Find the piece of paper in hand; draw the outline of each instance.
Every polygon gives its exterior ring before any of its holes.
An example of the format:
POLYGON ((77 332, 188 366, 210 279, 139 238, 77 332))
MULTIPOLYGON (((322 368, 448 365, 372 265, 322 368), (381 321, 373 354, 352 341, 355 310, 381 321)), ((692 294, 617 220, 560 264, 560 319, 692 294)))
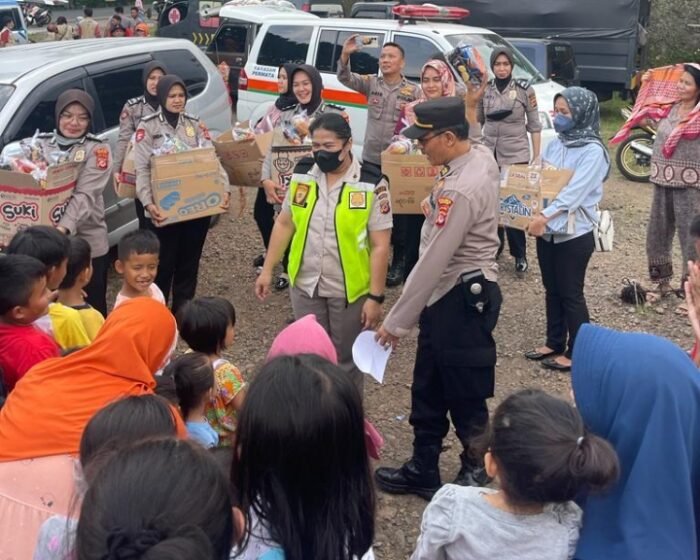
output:
POLYGON ((353 359, 355 364, 362 372, 370 375, 380 383, 382 383, 387 363, 392 352, 392 347, 385 348, 378 343, 375 339, 376 331, 364 331, 359 334, 354 343, 352 349, 353 359))

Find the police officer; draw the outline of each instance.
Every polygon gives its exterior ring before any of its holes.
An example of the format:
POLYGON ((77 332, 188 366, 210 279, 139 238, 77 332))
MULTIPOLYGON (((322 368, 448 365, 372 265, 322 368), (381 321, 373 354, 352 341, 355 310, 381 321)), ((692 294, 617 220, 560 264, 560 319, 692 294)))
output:
MULTIPOLYGON (((136 194, 145 209, 161 245, 158 271, 155 281, 168 301, 172 287, 172 309, 175 314, 180 306, 195 295, 200 258, 211 219, 206 217, 161 226, 165 218, 154 201, 151 190, 151 158, 165 142, 174 139, 192 148, 211 145, 209 131, 199 119, 184 112, 187 96, 185 85, 182 79, 174 75, 164 75, 158 82, 157 91, 160 107, 159 111, 142 119, 134 135, 135 148, 136 194)), ((226 172, 219 165, 219 173, 226 192, 221 207, 227 210, 230 202, 230 186, 226 172)))
MULTIPOLYGON (((153 61, 145 65, 142 75, 142 80, 144 84, 144 94, 128 100, 124 106, 120 115, 119 134, 114 156, 114 162, 113 166, 115 185, 120 181, 120 175, 127 147, 141 119, 158 111, 160 107, 157 95, 157 84, 159 79, 168 72, 163 62, 153 61)), ((135 201, 135 207, 140 229, 145 229, 147 225, 143 206, 137 197, 135 201)))
MULTIPOLYGON (((514 64, 512 51, 505 47, 498 47, 491 53, 490 65, 495 78, 489 83, 478 109, 479 120, 483 125, 484 143, 493 150, 499 167, 512 164, 527 164, 539 157, 540 151, 542 126, 539 118, 536 94, 528 81, 515 79, 512 75, 514 64), (533 148, 531 154, 528 131, 531 135, 533 148)), ((515 258, 515 270, 520 273, 526 272, 528 268, 525 231, 505 228, 511 255, 515 258)), ((500 247, 499 252, 503 250, 504 238, 503 228, 499 228, 500 247)))
MULTIPOLYGON (((469 140, 469 125, 466 120, 463 100, 456 96, 425 101, 415 107, 416 123, 402 132, 406 137, 417 139, 431 164, 442 167, 431 194, 424 204, 425 222, 423 227, 420 257, 405 285, 402 294, 377 332, 379 343, 394 345, 418 323, 420 330, 413 378, 410 422, 414 430, 413 457, 400 468, 379 468, 375 474, 378 487, 390 493, 414 493, 429 500, 440 486, 439 459, 443 439, 449 430, 448 411, 464 448, 461 468, 455 484, 476 485, 486 482, 482 467, 472 460, 468 454, 469 440, 484 429, 489 416, 485 400, 493 396, 496 350, 492 332, 496 325, 502 300, 497 281, 496 252, 498 248, 497 226, 499 215, 499 171, 490 149, 469 140)), ((470 122, 478 128, 476 117, 476 98, 470 88, 469 98, 470 122)))
MULTIPOLYGON (((104 207, 103 191, 109 181, 111 162, 111 152, 108 144, 89 132, 93 117, 94 99, 82 90, 73 89, 63 92, 57 99, 55 109, 56 126, 54 132, 39 134, 37 141, 44 160, 59 163, 72 161, 80 165, 75 188, 56 227, 65 234, 79 236, 90 244, 93 271, 92 279, 85 289, 88 303, 106 316, 107 311, 106 298, 107 277, 109 265, 109 246, 104 207)), ((24 141, 31 144, 31 138, 24 141)))
POLYGON ((326 113, 315 119, 310 128, 312 139, 313 158, 304 158, 297 164, 280 214, 275 222, 263 269, 256 283, 256 294, 262 300, 268 295, 273 269, 289 245, 289 275, 292 287, 290 293, 295 319, 313 313, 329 334, 335 346, 341 367, 348 372, 362 392, 363 376, 353 363, 352 345, 362 328, 374 328, 379 323, 384 296, 383 291, 387 267, 392 216, 388 186, 374 166, 361 165, 352 155, 352 136, 350 126, 342 116, 334 113, 326 113))
MULTIPOLYGON (((381 168, 381 152, 387 148, 390 143, 403 108, 409 103, 420 97, 420 88, 408 81, 402 73, 405 65, 405 51, 399 44, 391 42, 385 43, 381 50, 379 65, 382 75, 361 75, 351 72, 350 63, 350 55, 359 51, 364 38, 356 34, 349 37, 344 43, 338 64, 337 77, 342 84, 367 96, 368 100, 367 123, 362 155, 363 163, 368 163, 381 168)), ((393 254, 392 265, 387 278, 387 286, 398 286, 403 280, 407 230, 411 218, 406 215, 395 215, 394 220, 394 229, 392 233, 393 254)))

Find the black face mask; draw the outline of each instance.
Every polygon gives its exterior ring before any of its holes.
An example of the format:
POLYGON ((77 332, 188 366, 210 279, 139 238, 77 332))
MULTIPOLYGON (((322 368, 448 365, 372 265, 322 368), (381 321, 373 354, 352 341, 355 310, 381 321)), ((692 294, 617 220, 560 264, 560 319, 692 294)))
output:
POLYGON ((336 151, 319 150, 313 153, 313 157, 316 164, 322 172, 327 173, 335 171, 342 163, 339 158, 340 155, 344 147, 344 145, 340 150, 336 151))

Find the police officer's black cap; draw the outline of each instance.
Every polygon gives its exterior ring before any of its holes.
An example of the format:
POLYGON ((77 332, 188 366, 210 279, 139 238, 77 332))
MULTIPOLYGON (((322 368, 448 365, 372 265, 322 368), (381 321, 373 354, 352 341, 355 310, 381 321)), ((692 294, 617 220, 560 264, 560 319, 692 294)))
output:
POLYGON ((464 102, 461 97, 452 96, 433 99, 417 104, 414 109, 415 113, 415 121, 413 125, 403 130, 401 134, 406 137, 412 139, 419 139, 428 134, 442 131, 449 128, 461 125, 467 125, 464 102))

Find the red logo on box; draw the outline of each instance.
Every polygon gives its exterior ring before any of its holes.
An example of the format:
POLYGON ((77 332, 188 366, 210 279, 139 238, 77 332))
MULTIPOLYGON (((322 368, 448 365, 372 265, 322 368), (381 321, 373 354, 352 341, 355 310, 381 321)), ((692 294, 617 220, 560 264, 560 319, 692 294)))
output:
POLYGON ((420 167, 416 166, 418 167, 414 167, 414 175, 417 177, 425 177, 425 169, 424 167, 420 167))
POLYGON ((401 167, 400 169, 402 178, 403 177, 411 177, 413 176, 411 167, 401 167))
POLYGON ((0 214, 7 222, 13 222, 18 219, 28 219, 34 221, 38 221, 39 206, 35 203, 22 202, 18 203, 6 202, 0 206, 0 214))

